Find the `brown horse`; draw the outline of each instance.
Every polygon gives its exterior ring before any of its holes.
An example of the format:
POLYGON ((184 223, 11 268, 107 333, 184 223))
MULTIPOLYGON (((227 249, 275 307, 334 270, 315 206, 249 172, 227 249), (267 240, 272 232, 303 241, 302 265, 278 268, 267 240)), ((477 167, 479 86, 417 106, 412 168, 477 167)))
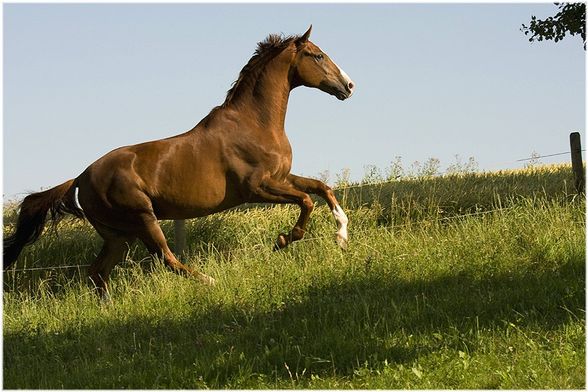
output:
POLYGON ((152 254, 160 257, 171 270, 193 276, 210 285, 215 280, 182 264, 171 251, 158 223, 158 219, 183 219, 204 216, 245 203, 296 203, 302 211, 290 234, 279 234, 275 248, 280 249, 303 237, 314 204, 308 193, 316 194, 325 199, 337 222, 336 242, 344 248, 348 240, 347 227, 348 220, 330 188, 320 181, 291 174, 292 150, 284 129, 285 117, 290 91, 299 86, 315 87, 342 100, 352 96, 354 83, 319 47, 309 41, 312 25, 303 35, 288 37, 270 35, 258 45, 256 52, 241 71, 239 77, 227 94, 225 102, 214 109, 190 131, 165 139, 119 148, 98 159, 77 177, 49 190, 28 195, 22 202, 15 232, 4 241, 4 270, 17 259, 24 246, 41 236, 48 212, 55 221, 67 213, 86 218, 105 241, 101 251, 89 268, 89 274, 100 295, 108 296, 107 282, 110 272, 117 263, 124 259, 130 244, 139 238, 152 254))

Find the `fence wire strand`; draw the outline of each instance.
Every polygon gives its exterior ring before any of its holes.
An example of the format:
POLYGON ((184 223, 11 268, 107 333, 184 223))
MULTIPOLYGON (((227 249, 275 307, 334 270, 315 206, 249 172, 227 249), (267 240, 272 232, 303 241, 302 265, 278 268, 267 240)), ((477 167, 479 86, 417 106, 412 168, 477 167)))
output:
MULTIPOLYGON (((372 186, 393 183, 398 182, 398 178, 392 179, 380 181, 364 183, 360 182, 356 184, 346 185, 337 187, 333 187, 333 191, 340 191, 367 186, 372 186)), ((530 157, 517 160, 513 162, 520 162, 556 156, 571 154, 571 151, 557 153, 530 157)), ((455 174, 453 171, 449 170, 434 173, 431 177, 441 177, 450 175, 455 174)), ((512 160, 508 162, 503 162, 503 164, 511 164, 512 160)), ((582 148, 581 152, 585 152, 586 150, 582 148)), ((502 170, 509 170, 507 169, 499 169, 502 170)), ((483 171, 480 173, 484 173, 483 171)))
MULTIPOLYGON (((424 226, 427 224, 433 224, 439 222, 450 221, 470 217, 492 214, 492 213, 508 211, 517 207, 504 207, 495 209, 445 217, 429 220, 425 220, 418 222, 410 222, 396 225, 380 227, 375 227, 353 231, 352 234, 362 234, 375 230, 384 231, 389 234, 395 229, 401 229, 409 227, 415 227, 424 226)), ((44 267, 34 267, 15 269, 9 269, 4 271, 5 273, 26 272, 31 271, 54 270, 81 268, 87 268, 92 264, 79 264, 77 265, 54 266, 44 267)), ((257 249, 264 248, 266 244, 256 244, 254 245, 236 248, 227 250, 228 255, 257 249)), ((294 242, 294 244, 299 243, 305 243, 318 241, 333 238, 333 235, 322 235, 308 238, 303 238, 294 242)), ((135 261, 128 264, 138 264, 151 263, 153 260, 145 260, 135 261)))
MULTIPOLYGON (((441 221, 450 220, 479 215, 484 215, 500 211, 500 212, 512 209, 515 207, 502 208, 441 218, 428 221, 415 222, 415 223, 410 222, 405 224, 392 226, 391 228, 402 228, 410 226, 418 226, 427 223, 433 223, 441 221)), ((35 267, 16 269, 9 269, 4 271, 5 273, 12 272, 43 271, 41 270, 77 269, 89 267, 92 264, 84 264, 80 265, 73 265, 42 267, 35 267)), ((397 182, 399 179, 391 179, 393 180, 380 181, 369 183, 361 183, 337 187, 333 187, 333 191, 342 191, 356 188, 387 184, 397 182)), ((531 157, 517 160, 515 162, 520 162, 543 158, 563 155, 572 153, 570 151, 531 157)), ((299 243, 310 242, 331 238, 333 236, 325 235, 308 238, 304 238, 295 242, 299 243)), ((257 249, 264 246, 263 244, 257 244, 252 246, 233 249, 228 251, 228 253, 241 252, 247 250, 257 249)), ((436 173, 436 177, 453 174, 448 171, 436 173)), ((373 229, 364 229, 366 230, 355 231, 354 233, 360 234, 373 229)), ((144 263, 147 262, 143 260, 135 263, 144 263)), ((585 152, 587 150, 583 149, 579 151, 585 152)), ((386 227, 385 231, 390 231, 386 227)))
MULTIPOLYGON (((539 156, 534 156, 517 160, 516 162, 528 161, 531 160, 544 158, 549 157, 564 155, 571 154, 571 151, 565 151, 567 152, 562 152, 558 153, 550 154, 539 156)), ((581 150, 578 151, 584 152, 587 150, 583 149, 581 150)))

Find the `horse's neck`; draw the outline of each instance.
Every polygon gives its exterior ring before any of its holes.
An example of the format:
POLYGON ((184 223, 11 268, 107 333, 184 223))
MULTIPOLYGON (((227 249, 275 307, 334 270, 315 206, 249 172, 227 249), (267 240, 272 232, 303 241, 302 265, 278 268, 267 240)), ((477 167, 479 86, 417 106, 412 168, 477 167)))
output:
POLYGON ((256 81, 248 86, 248 90, 245 94, 241 94, 239 100, 236 104, 245 116, 251 117, 262 132, 273 132, 283 133, 287 107, 291 86, 289 78, 289 63, 288 58, 289 54, 286 50, 268 63, 265 69, 259 76, 256 81))

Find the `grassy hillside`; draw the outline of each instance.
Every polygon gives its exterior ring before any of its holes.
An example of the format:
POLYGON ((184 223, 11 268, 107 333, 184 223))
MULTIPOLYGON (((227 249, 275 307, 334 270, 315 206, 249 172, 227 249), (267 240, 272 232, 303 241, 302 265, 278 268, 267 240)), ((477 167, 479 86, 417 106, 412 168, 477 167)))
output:
MULTIPOLYGON (((151 262, 141 246, 135 245, 128 260, 115 269, 112 279, 113 304, 100 304, 88 288, 84 272, 75 268, 47 271, 4 272, 4 388, 366 388, 533 388, 579 389, 585 387, 585 199, 574 196, 569 166, 550 167, 525 171, 406 180, 380 185, 349 188, 338 193, 350 219, 350 247, 342 252, 333 243, 335 224, 326 206, 316 207, 306 239, 281 252, 270 251, 277 232, 287 230, 297 217, 297 208, 288 206, 236 210, 188 222, 188 253, 184 260, 218 279, 212 289, 166 271, 160 264, 151 262)), ((53 265, 89 264, 101 243, 88 225, 79 221, 62 221, 57 236, 47 235, 25 251, 15 269, 53 265)), ((5 209, 5 234, 14 221, 12 209, 5 209)), ((172 224, 163 224, 171 237, 172 224)))

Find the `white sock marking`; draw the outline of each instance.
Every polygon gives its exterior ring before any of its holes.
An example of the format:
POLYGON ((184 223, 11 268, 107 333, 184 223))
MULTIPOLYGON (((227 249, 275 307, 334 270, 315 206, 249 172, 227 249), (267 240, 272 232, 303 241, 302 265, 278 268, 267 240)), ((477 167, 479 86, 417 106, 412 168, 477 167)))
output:
POLYGON ((337 222, 338 228, 337 237, 345 242, 348 240, 348 233, 347 229, 348 219, 345 213, 339 205, 337 204, 332 211, 333 215, 337 222))

